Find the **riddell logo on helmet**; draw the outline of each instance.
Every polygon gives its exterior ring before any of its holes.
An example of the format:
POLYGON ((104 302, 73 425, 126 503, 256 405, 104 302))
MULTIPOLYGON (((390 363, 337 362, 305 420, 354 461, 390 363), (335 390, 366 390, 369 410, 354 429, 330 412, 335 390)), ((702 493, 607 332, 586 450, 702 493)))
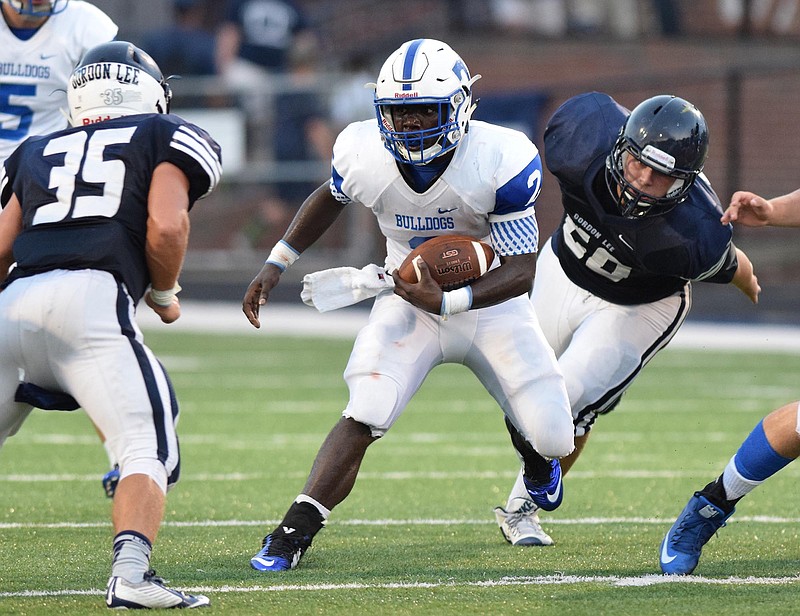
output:
POLYGON ((395 92, 394 94, 394 98, 417 98, 419 97, 419 93, 415 91, 413 92, 395 92))
POLYGON ((83 125, 88 125, 101 122, 112 119, 110 115, 104 116, 99 116, 92 118, 85 118, 81 121, 83 125))

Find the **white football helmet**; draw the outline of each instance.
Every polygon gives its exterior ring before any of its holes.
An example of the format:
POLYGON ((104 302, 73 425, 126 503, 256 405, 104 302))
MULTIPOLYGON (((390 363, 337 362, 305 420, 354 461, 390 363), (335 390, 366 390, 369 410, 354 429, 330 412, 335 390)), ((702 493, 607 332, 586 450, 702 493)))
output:
POLYGON ((446 43, 431 39, 417 39, 406 42, 384 62, 375 85, 374 104, 384 145, 398 161, 421 166, 455 147, 468 129, 468 122, 476 106, 472 101, 472 85, 481 75, 471 77, 465 63, 446 43), (417 104, 439 105, 439 121, 436 127, 426 130, 403 132, 395 130, 391 107, 417 104))
POLYGON ((124 41, 111 41, 97 46, 87 51, 71 75, 67 88, 67 98, 69 109, 69 121, 72 126, 84 125, 128 115, 151 113, 168 113, 172 95, 170 87, 155 61, 145 52, 131 43, 124 41))
POLYGON ((12 8, 19 14, 40 17, 52 15, 60 12, 64 10, 70 0, 0 0, 1 3, 9 5, 12 8))

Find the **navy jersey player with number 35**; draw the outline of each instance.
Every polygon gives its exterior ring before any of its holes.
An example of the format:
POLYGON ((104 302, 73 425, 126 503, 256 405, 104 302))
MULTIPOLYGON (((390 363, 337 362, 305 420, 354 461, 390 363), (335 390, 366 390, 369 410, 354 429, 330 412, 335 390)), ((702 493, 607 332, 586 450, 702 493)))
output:
POLYGON ((532 497, 555 509, 561 501, 559 459, 573 450, 573 432, 564 384, 552 351, 543 338, 528 296, 534 272, 538 235, 534 206, 541 187, 541 161, 535 145, 521 132, 470 119, 473 110, 472 87, 478 76, 471 76, 463 60, 446 44, 429 38, 406 42, 386 60, 374 85, 376 119, 351 124, 339 134, 334 147, 331 181, 310 195, 246 292, 242 308, 253 326, 260 327, 259 312, 283 271, 330 226, 345 207, 361 204, 373 211, 387 244, 386 271, 393 273, 416 245, 431 237, 458 233, 491 242, 501 263, 467 287, 443 293, 423 264, 419 283, 407 283, 394 274, 394 292, 388 289, 377 296, 367 324, 359 333, 344 374, 351 396, 342 416, 321 447, 305 487, 276 529, 269 533, 250 564, 260 571, 281 571, 295 567, 333 508, 349 495, 368 446, 389 431, 432 369, 445 362, 460 363, 472 370, 520 432, 529 452, 524 461, 532 497))
POLYGON ((179 408, 167 373, 145 344, 134 319, 135 306, 142 297, 166 324, 180 317, 178 278, 189 238, 188 214, 195 201, 212 191, 221 177, 220 148, 205 131, 168 113, 171 92, 159 68, 148 55, 127 41, 104 43, 88 51, 70 77, 67 92, 71 128, 25 140, 7 159, 0 181, 0 273, 0 445, 17 432, 34 405, 41 409, 82 407, 105 436, 120 466, 120 479, 113 505, 114 536, 112 569, 105 600, 109 607, 148 608, 195 607, 208 604, 207 597, 186 595, 170 589, 149 569, 150 552, 161 522, 167 488, 177 481, 181 462, 176 429, 179 408))
MULTIPOLYGON (((532 298, 540 323, 559 360, 569 394, 575 430, 576 451, 561 462, 565 474, 579 456, 597 416, 611 411, 646 363, 673 338, 691 308, 692 282, 733 283, 755 304, 760 288, 748 257, 732 243, 732 225, 720 225, 721 203, 702 171, 708 150, 708 130, 704 117, 696 107, 680 97, 661 95, 645 100, 630 112, 603 93, 586 93, 565 101, 549 121, 544 134, 545 163, 560 184, 564 214, 561 224, 540 253, 532 298)), ((519 476, 505 508, 496 508, 496 517, 506 539, 514 545, 551 545, 553 540, 540 528, 536 507, 529 499, 519 476)))

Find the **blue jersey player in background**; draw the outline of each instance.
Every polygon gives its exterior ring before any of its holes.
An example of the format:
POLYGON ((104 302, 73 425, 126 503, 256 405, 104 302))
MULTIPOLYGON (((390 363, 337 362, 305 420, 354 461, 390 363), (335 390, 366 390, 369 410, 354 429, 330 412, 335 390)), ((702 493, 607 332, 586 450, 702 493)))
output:
POLYGON ((70 77, 66 92, 72 128, 25 140, 7 159, 0 182, 0 273, 0 446, 18 431, 33 408, 70 410, 81 406, 104 435, 120 466, 120 479, 113 505, 114 537, 112 567, 105 598, 109 607, 146 608, 200 607, 209 603, 207 597, 187 595, 167 588, 150 568, 150 553, 163 516, 166 491, 179 479, 180 457, 177 435, 178 405, 167 372, 145 344, 133 314, 141 297, 168 324, 180 317, 178 278, 187 246, 190 208, 217 185, 221 173, 219 145, 204 131, 168 113, 171 92, 159 68, 146 53, 128 42, 106 42, 88 51, 70 77))
MULTIPOLYGON (((708 150, 709 137, 705 118, 695 106, 680 97, 661 95, 643 101, 630 112, 607 95, 594 92, 573 97, 560 106, 549 121, 544 134, 544 164, 559 182, 564 210, 561 224, 540 252, 532 296, 538 319, 564 373, 574 422, 576 450, 561 462, 566 474, 581 453, 597 416, 611 411, 647 362, 669 343, 685 319, 691 307, 693 281, 734 284, 755 304, 760 289, 748 257, 732 243, 732 226, 719 224, 722 213, 720 201, 702 171, 708 150)), ((505 539, 516 545, 552 545, 552 540, 540 527, 536 504, 530 501, 520 475, 505 505, 494 510, 505 539)))

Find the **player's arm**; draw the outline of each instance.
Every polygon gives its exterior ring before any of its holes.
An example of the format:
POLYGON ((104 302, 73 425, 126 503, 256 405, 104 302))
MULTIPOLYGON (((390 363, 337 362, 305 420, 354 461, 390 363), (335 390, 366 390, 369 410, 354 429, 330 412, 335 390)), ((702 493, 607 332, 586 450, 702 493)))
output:
POLYGON ((748 256, 739 248, 735 248, 736 252, 738 265, 731 283, 742 291, 754 304, 758 302, 758 296, 761 290, 757 278, 754 274, 753 266, 748 256))
POLYGON ((180 317, 180 305, 176 295, 179 289, 178 280, 188 244, 189 232, 189 180, 180 168, 168 162, 163 162, 154 170, 148 197, 148 213, 145 254, 151 281, 151 290, 146 293, 145 301, 160 317, 163 322, 170 323, 180 317))
POLYGON ((242 309, 251 324, 260 329, 259 310, 268 300, 271 291, 278 283, 281 274, 298 256, 320 238, 335 221, 344 209, 341 203, 334 198, 330 191, 329 182, 327 181, 322 184, 305 200, 287 229, 282 239, 273 249, 264 265, 249 285, 244 297, 242 309))
POLYGON ((733 194, 729 205, 721 219, 723 224, 737 222, 746 226, 767 226, 796 227, 800 226, 800 189, 790 193, 768 200, 756 194, 746 191, 738 191, 733 194))
POLYGON ((14 262, 13 251, 13 244, 16 238, 22 230, 22 212, 21 207, 16 195, 12 195, 7 205, 0 212, 0 282, 3 282, 7 278, 9 270, 14 262))
MULTIPOLYGON (((470 309, 481 308, 496 304, 531 291, 537 253, 530 253, 521 255, 507 256, 500 256, 501 266, 489 271, 470 285, 471 297, 470 309)), ((423 261, 419 262, 420 278, 419 283, 410 283, 401 279, 395 270, 392 274, 395 284, 395 293, 417 307, 433 314, 441 314, 443 303, 443 292, 431 275, 427 264, 423 261)))

